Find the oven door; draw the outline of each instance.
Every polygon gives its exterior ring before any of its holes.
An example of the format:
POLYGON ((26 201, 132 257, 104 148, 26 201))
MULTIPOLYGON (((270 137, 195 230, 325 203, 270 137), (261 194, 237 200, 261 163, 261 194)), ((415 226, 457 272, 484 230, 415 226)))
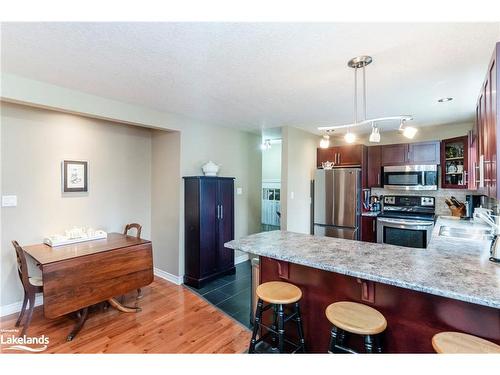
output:
POLYGON ((388 189, 409 190, 437 190, 437 165, 413 165, 411 166, 388 166, 384 167, 383 180, 384 188, 388 189))
POLYGON ((434 223, 433 221, 426 221, 409 219, 377 218, 377 242, 401 246, 417 248, 426 248, 430 240, 434 223))

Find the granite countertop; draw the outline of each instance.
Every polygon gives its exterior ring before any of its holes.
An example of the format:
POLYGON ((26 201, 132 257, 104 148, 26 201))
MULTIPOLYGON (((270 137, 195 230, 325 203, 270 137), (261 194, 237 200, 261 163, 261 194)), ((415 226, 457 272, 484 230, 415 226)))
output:
POLYGON ((484 228, 484 225, 458 220, 452 220, 441 217, 437 220, 428 249, 420 249, 326 237, 315 236, 284 231, 263 232, 228 242, 224 245, 229 248, 315 268, 418 291, 500 309, 500 265, 488 261, 490 241, 480 241, 439 236, 439 228, 443 225, 454 227, 472 226, 484 228))

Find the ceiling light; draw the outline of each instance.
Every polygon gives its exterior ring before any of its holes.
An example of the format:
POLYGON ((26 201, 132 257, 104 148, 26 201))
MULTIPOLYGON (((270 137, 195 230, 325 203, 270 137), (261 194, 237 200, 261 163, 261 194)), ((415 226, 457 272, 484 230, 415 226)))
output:
POLYGON ((451 97, 444 97, 446 98, 442 98, 438 99, 439 104, 440 103, 449 102, 453 100, 453 98, 451 97))
POLYGON ((406 120, 401 120, 399 129, 406 138, 412 139, 416 134, 418 130, 418 129, 415 128, 410 126, 406 126, 405 124, 406 120))
POLYGON ((270 139, 266 139, 261 145, 260 147, 262 151, 269 150, 271 147, 271 141, 270 139))
POLYGON ((349 131, 345 134, 344 138, 347 143, 354 143, 356 139, 356 135, 354 134, 349 131))
POLYGON ((379 130, 376 126, 372 125, 372 131, 369 137, 369 142, 375 143, 379 143, 380 141, 380 135, 379 130))
POLYGON ((403 135, 407 138, 412 139, 416 134, 418 130, 417 129, 417 128, 412 127, 409 126, 405 127, 403 131, 403 135))
POLYGON ((323 135, 323 137, 320 142, 320 148, 328 148, 330 143, 330 136, 328 135, 323 135))

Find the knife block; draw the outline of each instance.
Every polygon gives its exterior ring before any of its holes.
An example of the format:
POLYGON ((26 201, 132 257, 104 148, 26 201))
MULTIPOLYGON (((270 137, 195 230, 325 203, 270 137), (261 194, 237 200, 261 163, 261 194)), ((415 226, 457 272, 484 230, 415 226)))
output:
POLYGON ((451 212, 452 216, 461 217, 467 216, 466 215, 466 207, 464 206, 460 206, 462 207, 449 207, 449 208, 451 212))

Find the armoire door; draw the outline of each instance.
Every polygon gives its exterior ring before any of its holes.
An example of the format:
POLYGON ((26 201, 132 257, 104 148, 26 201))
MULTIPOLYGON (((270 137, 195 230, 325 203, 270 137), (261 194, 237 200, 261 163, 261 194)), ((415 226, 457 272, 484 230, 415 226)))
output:
POLYGON ((218 257, 218 263, 217 267, 219 271, 227 270, 234 266, 234 250, 223 247, 225 243, 234 239, 234 183, 232 179, 220 179, 218 183, 218 191, 219 197, 218 201, 219 207, 218 234, 218 243, 217 247, 218 257))
POLYGON ((217 179, 207 179, 200 179, 200 277, 208 276, 217 271, 218 266, 217 261, 217 233, 218 217, 217 213, 218 209, 218 205, 217 201, 218 197, 218 183, 217 179))

